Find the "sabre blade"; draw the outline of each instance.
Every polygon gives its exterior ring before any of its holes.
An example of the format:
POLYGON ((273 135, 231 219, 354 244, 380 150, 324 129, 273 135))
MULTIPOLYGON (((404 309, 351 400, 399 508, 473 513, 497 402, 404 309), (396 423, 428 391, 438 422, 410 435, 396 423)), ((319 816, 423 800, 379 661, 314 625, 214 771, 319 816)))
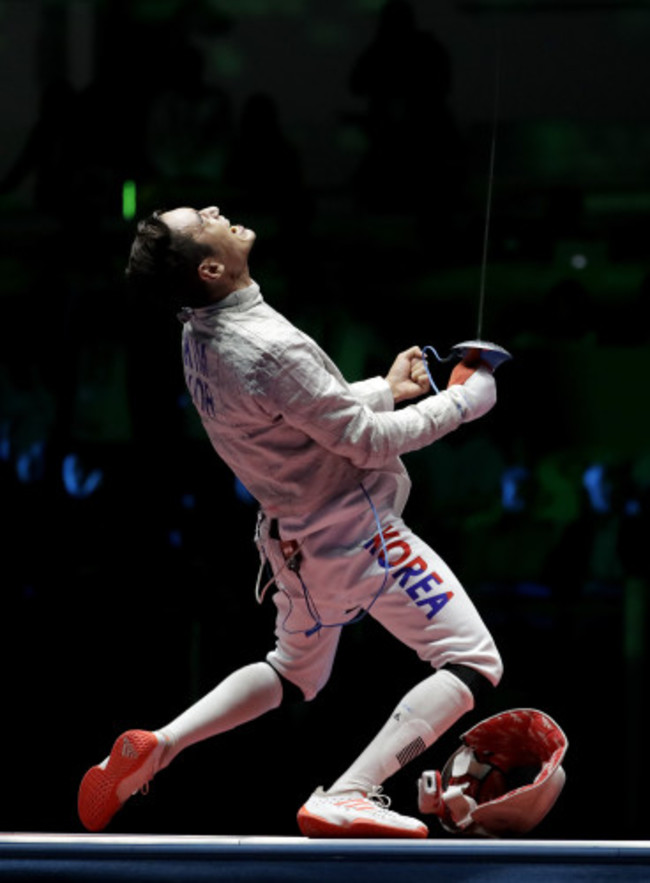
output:
POLYGON ((478 312, 477 323, 477 340, 482 338, 488 256, 492 211, 497 133, 500 99, 501 77, 501 48, 499 36, 497 31, 494 98, 492 121, 486 206, 486 214, 484 227, 483 246, 480 275, 478 312))

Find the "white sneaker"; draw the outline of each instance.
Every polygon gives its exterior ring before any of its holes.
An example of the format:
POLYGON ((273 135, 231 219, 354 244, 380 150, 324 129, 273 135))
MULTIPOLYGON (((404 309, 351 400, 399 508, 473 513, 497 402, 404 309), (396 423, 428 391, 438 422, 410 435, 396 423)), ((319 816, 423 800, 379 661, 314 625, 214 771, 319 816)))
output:
POLYGON ((366 795, 356 792, 340 792, 336 794, 330 794, 319 788, 315 791, 298 812, 297 818, 299 827, 303 835, 316 838, 424 838, 428 836, 428 827, 417 819, 401 815, 389 809, 390 798, 382 792, 381 786, 376 786, 366 795))

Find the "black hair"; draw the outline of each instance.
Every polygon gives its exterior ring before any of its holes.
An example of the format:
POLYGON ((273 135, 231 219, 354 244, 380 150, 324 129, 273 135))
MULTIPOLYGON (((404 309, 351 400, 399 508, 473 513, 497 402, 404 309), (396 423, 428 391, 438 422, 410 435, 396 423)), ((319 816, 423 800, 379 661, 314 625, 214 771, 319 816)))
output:
POLYGON ((161 302, 176 308, 184 306, 195 307, 203 305, 207 302, 205 285, 200 280, 197 270, 202 260, 211 253, 210 247, 196 241, 191 235, 174 232, 161 218, 162 211, 156 211, 138 223, 136 235, 132 244, 126 271, 126 279, 132 292, 153 302, 161 302))

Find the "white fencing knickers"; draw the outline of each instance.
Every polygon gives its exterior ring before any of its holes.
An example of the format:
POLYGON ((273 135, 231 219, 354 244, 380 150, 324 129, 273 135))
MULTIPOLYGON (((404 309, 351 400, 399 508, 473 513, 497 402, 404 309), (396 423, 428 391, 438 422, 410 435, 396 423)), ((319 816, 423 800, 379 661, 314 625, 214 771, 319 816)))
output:
POLYGON ((400 516, 382 515, 383 544, 374 512, 369 506, 353 519, 338 520, 304 537, 282 535, 283 526, 262 517, 258 526, 258 543, 261 554, 267 558, 275 576, 276 646, 265 658, 282 676, 300 688, 308 701, 328 682, 343 625, 365 610, 399 640, 437 669, 450 663, 466 665, 481 673, 495 686, 502 675, 502 662, 492 637, 459 580, 440 557, 405 525, 400 516), (288 562, 287 558, 298 549, 296 556, 288 562), (384 546, 388 561, 385 565, 384 546))

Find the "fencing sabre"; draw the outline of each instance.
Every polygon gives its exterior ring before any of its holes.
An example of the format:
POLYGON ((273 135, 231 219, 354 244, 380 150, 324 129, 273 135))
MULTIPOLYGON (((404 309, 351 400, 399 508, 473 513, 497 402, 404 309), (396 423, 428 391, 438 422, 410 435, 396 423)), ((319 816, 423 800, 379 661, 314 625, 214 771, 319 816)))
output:
POLYGON ((493 116, 490 145, 486 208, 480 278, 477 326, 476 338, 459 343, 452 347, 447 357, 442 358, 432 346, 422 347, 430 383, 434 390, 439 392, 432 378, 426 360, 430 352, 440 362, 446 362, 455 357, 471 365, 479 361, 485 362, 493 371, 504 362, 512 358, 511 354, 505 349, 497 344, 482 339, 486 281, 495 171, 495 161, 500 95, 501 66, 500 59, 500 49, 497 45, 493 116))

